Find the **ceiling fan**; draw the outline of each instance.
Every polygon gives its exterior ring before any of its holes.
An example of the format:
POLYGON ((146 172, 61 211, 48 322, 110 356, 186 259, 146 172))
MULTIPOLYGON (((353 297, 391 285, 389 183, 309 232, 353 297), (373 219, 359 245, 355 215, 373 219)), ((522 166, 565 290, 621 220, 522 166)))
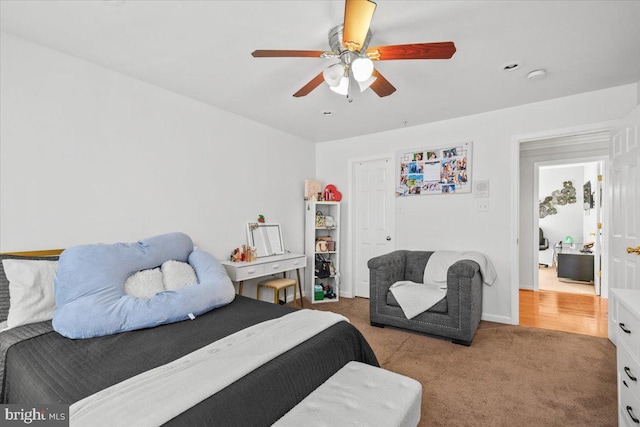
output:
POLYGON ((390 95, 397 90, 373 65, 373 61, 415 59, 450 59, 456 50, 453 42, 420 43, 369 47, 371 37, 370 24, 377 4, 369 0, 345 0, 344 23, 331 29, 329 35, 330 51, 294 50, 254 50, 252 57, 295 57, 338 58, 340 62, 333 64, 320 73, 292 96, 301 97, 307 95, 325 81, 334 92, 344 95, 351 101, 351 89, 356 83, 361 92, 370 87, 380 98, 390 95))

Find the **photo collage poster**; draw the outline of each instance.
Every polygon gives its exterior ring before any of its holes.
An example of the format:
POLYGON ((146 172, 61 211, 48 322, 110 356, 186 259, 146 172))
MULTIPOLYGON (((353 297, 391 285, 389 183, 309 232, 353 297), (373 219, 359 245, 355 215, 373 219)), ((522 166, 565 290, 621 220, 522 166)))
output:
POLYGON ((434 194, 446 194, 467 193, 471 192, 471 179, 470 174, 472 143, 467 142, 442 147, 402 152, 399 155, 400 168, 399 173, 399 180, 396 190, 396 195, 401 196, 434 194))

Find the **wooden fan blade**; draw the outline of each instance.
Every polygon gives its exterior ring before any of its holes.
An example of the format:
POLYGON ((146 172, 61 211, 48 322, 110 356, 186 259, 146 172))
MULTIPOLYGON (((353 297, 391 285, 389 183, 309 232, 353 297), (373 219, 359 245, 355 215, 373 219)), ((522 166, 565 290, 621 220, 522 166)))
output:
POLYGON ((343 44, 346 49, 353 51, 357 51, 361 50, 369 30, 372 17, 376 8, 376 3, 369 0, 345 0, 345 7, 343 37, 343 44))
POLYGON ((368 48, 366 53, 371 60, 391 60, 414 59, 450 59, 456 51, 455 46, 453 42, 437 42, 435 43, 423 43, 399 45, 380 46, 368 48))
POLYGON ((253 57, 312 57, 319 58, 325 51, 292 50, 255 50, 252 54, 253 57))
POLYGON ((387 79, 378 72, 375 68, 372 75, 376 77, 376 80, 371 84, 370 88, 380 97, 384 97, 390 95, 396 91, 396 88, 392 85, 390 83, 387 79))
POLYGON ((296 97, 300 97, 305 96, 307 95, 321 84, 324 80, 323 73, 321 72, 292 96, 296 97))

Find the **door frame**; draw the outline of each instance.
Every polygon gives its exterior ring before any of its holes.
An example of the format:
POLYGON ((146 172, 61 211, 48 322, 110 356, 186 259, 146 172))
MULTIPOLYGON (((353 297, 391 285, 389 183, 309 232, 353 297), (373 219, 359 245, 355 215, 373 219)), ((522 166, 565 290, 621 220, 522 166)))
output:
MULTIPOLYGON (((588 157, 579 157, 556 160, 534 162, 534 175, 533 182, 534 186, 533 195, 533 219, 534 225, 531 231, 533 235, 533 264, 534 266, 539 262, 538 232, 540 225, 540 221, 538 205, 539 183, 539 172, 541 167, 560 165, 568 165, 586 163, 602 162, 604 184, 602 190, 603 207, 601 208, 603 228, 606 230, 608 225, 608 215, 606 215, 608 204, 608 182, 607 178, 609 160, 609 156, 592 156, 588 157)), ((607 281, 605 279, 605 264, 602 252, 607 253, 608 243, 608 239, 604 233, 602 236, 602 244, 594 254, 595 257, 600 256, 602 262, 601 267, 602 275, 599 282, 600 292, 599 296, 608 295, 603 291, 609 287, 604 285, 607 281)), ((534 268, 533 285, 533 291, 539 291, 539 270, 534 268)), ((594 274, 597 274, 594 264, 594 274)), ((576 189, 576 191, 581 191, 581 189, 576 189)))
MULTIPOLYGON (((356 228, 353 226, 355 221, 355 203, 352 203, 348 209, 347 222, 349 239, 347 239, 347 249, 346 253, 349 254, 346 264, 345 270, 349 272, 349 276, 353 284, 347 297, 352 298, 355 296, 355 288, 356 266, 354 261, 356 258, 355 248, 356 228)), ((388 153, 371 156, 348 159, 348 194, 352 196, 350 201, 355 202, 355 193, 356 189, 355 174, 356 172, 355 167, 357 163, 364 162, 389 160, 393 168, 394 178, 396 172, 395 161, 396 157, 395 153, 388 153)), ((395 202, 395 198, 392 193, 392 204, 391 208, 394 213, 393 230, 394 239, 396 239, 395 202)))
MULTIPOLYGON (((553 138, 566 137, 582 133, 586 133, 611 131, 615 124, 616 120, 607 121, 567 128, 543 131, 529 134, 517 135, 512 137, 512 147, 511 151, 512 167, 511 192, 512 200, 511 213, 511 262, 511 293, 510 297, 511 307, 511 324, 516 325, 520 324, 519 313, 519 298, 520 284, 519 273, 520 269, 519 260, 519 243, 520 229, 519 225, 520 215, 520 190, 520 160, 521 144, 529 141, 553 138)), ((607 208, 603 214, 603 220, 608 221, 609 213, 607 208)), ((605 176, 605 184, 608 185, 609 181, 608 176, 605 176)), ((604 251, 608 251, 607 243, 606 239, 604 251)), ((609 174, 608 166, 604 173, 609 174)), ((602 267, 607 267, 606 262, 602 267)))

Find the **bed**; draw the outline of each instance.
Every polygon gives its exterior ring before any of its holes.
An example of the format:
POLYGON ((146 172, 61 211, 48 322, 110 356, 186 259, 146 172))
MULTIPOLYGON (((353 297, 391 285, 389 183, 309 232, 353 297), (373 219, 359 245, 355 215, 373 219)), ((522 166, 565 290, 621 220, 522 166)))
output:
MULTIPOLYGON (((88 339, 68 339, 54 331, 50 321, 19 326, 0 333, 0 372, 2 376, 1 401, 8 404, 62 403, 71 404, 136 375, 168 363, 202 347, 250 326, 294 312, 294 308, 258 301, 237 295, 233 302, 190 320, 155 327, 88 339)), ((336 372, 351 360, 379 366, 371 348, 359 331, 349 323, 341 321, 263 365, 172 419, 164 425, 191 425, 259 426, 272 424, 336 372)), ((27 253, 19 255, 32 259, 41 253, 27 253)), ((1 260, 13 255, 1 255, 1 260)), ((2 271, 0 279, 6 280, 2 271)))

